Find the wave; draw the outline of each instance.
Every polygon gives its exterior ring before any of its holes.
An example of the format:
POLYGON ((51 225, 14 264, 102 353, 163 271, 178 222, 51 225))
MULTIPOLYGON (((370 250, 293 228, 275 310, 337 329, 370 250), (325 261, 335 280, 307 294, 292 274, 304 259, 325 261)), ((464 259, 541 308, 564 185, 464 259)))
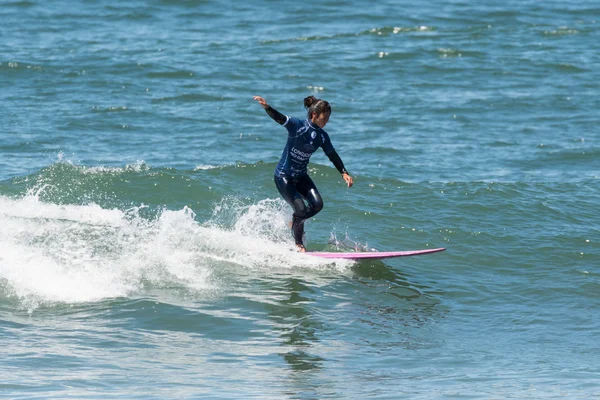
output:
MULTIPOLYGON (((16 198, 24 196, 35 196, 46 203, 83 205, 93 203, 105 208, 124 208, 141 203, 158 210, 166 206, 180 208, 194 204, 194 212, 202 213, 209 209, 195 206, 213 204, 228 195, 257 201, 269 197, 279 197, 272 183, 272 174, 276 163, 259 161, 249 164, 240 162, 231 164, 199 164, 191 169, 179 169, 167 167, 155 168, 141 160, 124 166, 83 166, 74 164, 61 153, 58 161, 34 173, 13 178, 0 182, 0 195, 16 198), (251 181, 252 192, 243 182, 251 181), (265 196, 265 188, 271 191, 265 196), (194 203, 197 198, 202 203, 194 203)), ((540 191, 559 186, 573 191, 572 185, 582 185, 589 181, 593 185, 597 178, 583 178, 575 182, 533 182, 516 179, 498 179, 467 181, 441 180, 407 180, 364 174, 355 175, 358 184, 373 187, 384 187, 395 189, 408 187, 410 191, 427 193, 431 190, 451 190, 459 185, 466 189, 492 185, 493 190, 520 190, 539 186, 540 191)), ((529 168, 541 168, 549 162, 585 166, 599 154, 595 147, 584 149, 552 149, 543 145, 534 160, 521 161, 519 165, 529 168)), ((340 189, 338 179, 328 179, 339 177, 337 171, 330 164, 311 163, 309 172, 314 179, 327 178, 318 184, 328 191, 340 189)), ((377 153, 384 152, 400 155, 407 153, 407 149, 384 148, 376 144, 363 150, 377 153)), ((499 140, 489 144, 496 147, 511 147, 515 145, 509 141, 499 140)), ((389 196, 398 195, 393 189, 389 196)))
POLYGON ((3 3, 3 7, 11 7, 26 8, 30 8, 36 6, 35 2, 23 0, 24 1, 11 1, 3 3))
POLYGON ((565 27, 559 27, 559 28, 552 30, 546 30, 542 32, 543 36, 559 36, 572 35, 576 35, 580 33, 580 31, 576 29, 565 27))
POLYGON ((299 41, 314 41, 356 37, 365 36, 385 36, 401 34, 425 32, 430 32, 436 29, 432 27, 422 25, 424 26, 400 27, 395 27, 389 26, 364 30, 357 32, 348 32, 329 35, 320 35, 302 36, 293 38, 281 39, 272 39, 263 41, 262 43, 266 44, 299 41))
POLYGON ((197 74, 189 70, 175 70, 173 71, 155 71, 146 73, 146 77, 154 79, 187 79, 197 74))
POLYGON ((151 100, 153 104, 158 103, 167 102, 186 103, 190 103, 207 102, 211 103, 214 102, 227 100, 227 98, 223 96, 217 95, 213 95, 197 93, 198 94, 188 94, 159 98, 151 100))
POLYGON ((352 263, 338 264, 306 257, 294 251, 286 224, 287 206, 280 200, 264 200, 250 205, 227 197, 213 207, 211 218, 204 224, 199 223, 193 211, 187 207, 176 210, 163 209, 152 218, 142 217, 143 205, 124 210, 103 208, 96 204, 76 205, 63 205, 43 202, 33 194, 19 198, 0 197, 0 298, 17 302, 31 310, 41 306, 59 303, 85 303, 107 299, 142 295, 148 290, 159 288, 177 288, 213 296, 226 288, 221 277, 226 269, 287 269, 294 268, 331 269, 332 265, 342 270, 352 263))
POLYGON ((36 71, 37 72, 44 71, 45 69, 43 66, 20 62, 18 61, 6 61, 4 62, 0 62, 0 71, 4 71, 5 73, 16 72, 36 71))

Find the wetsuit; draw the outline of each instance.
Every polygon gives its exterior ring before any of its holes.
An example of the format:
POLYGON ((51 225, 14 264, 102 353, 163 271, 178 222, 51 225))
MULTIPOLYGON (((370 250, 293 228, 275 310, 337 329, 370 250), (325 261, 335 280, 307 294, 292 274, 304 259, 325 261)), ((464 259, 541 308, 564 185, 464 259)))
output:
POLYGON ((301 245, 304 231, 304 222, 318 213, 323 207, 323 201, 312 179, 308 176, 307 169, 310 157, 320 146, 341 174, 347 173, 343 163, 333 146, 328 135, 323 129, 312 123, 309 119, 301 120, 297 118, 285 116, 269 106, 265 110, 269 116, 288 130, 288 138, 280 160, 275 170, 275 184, 283 198, 291 205, 294 211, 293 215, 292 230, 296 245, 301 245), (303 199, 307 201, 306 205, 303 199))

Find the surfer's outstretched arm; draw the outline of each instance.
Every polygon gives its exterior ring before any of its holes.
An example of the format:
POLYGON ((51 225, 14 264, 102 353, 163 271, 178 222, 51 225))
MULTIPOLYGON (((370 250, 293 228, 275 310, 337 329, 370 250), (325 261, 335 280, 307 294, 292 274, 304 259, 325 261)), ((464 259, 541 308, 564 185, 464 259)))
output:
POLYGON ((269 105, 267 103, 265 99, 259 96, 254 96, 254 100, 258 101, 260 105, 264 108, 268 115, 275 121, 281 125, 285 124, 287 120, 287 117, 276 110, 269 105))

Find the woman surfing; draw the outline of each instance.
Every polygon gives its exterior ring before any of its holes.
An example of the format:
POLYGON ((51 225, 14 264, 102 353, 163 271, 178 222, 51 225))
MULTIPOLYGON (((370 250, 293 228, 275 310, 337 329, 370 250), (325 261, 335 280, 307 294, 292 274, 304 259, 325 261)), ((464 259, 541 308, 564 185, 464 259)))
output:
POLYGON ((274 180, 277 188, 284 199, 293 208, 292 231, 296 246, 299 252, 306 252, 303 242, 304 226, 305 221, 318 213, 323 207, 323 202, 320 194, 312 180, 308 175, 307 169, 310 157, 320 146, 336 168, 341 174, 348 187, 353 186, 353 179, 348 173, 341 159, 335 150, 327 133, 323 129, 329 120, 331 113, 331 108, 328 102, 311 96, 304 98, 304 105, 307 110, 307 118, 303 120, 281 114, 267 103, 265 99, 259 96, 254 96, 254 100, 258 101, 272 119, 287 129, 288 133, 288 138, 280 160, 276 166, 274 180))

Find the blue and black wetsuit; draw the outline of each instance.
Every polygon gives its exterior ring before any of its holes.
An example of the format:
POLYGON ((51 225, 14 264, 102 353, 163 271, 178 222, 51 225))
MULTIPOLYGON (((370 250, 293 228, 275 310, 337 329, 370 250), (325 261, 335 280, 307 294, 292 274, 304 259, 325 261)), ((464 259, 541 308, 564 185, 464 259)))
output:
POLYGON ((308 175, 307 169, 310 157, 320 146, 341 174, 347 173, 343 163, 333 146, 327 133, 321 128, 313 124, 309 119, 301 120, 297 118, 285 116, 269 106, 266 109, 267 114, 288 130, 288 139, 280 160, 275 170, 275 184, 283 198, 291 205, 294 210, 292 228, 295 244, 301 244, 304 231, 304 222, 318 213, 323 207, 323 201, 313 181, 308 175))

